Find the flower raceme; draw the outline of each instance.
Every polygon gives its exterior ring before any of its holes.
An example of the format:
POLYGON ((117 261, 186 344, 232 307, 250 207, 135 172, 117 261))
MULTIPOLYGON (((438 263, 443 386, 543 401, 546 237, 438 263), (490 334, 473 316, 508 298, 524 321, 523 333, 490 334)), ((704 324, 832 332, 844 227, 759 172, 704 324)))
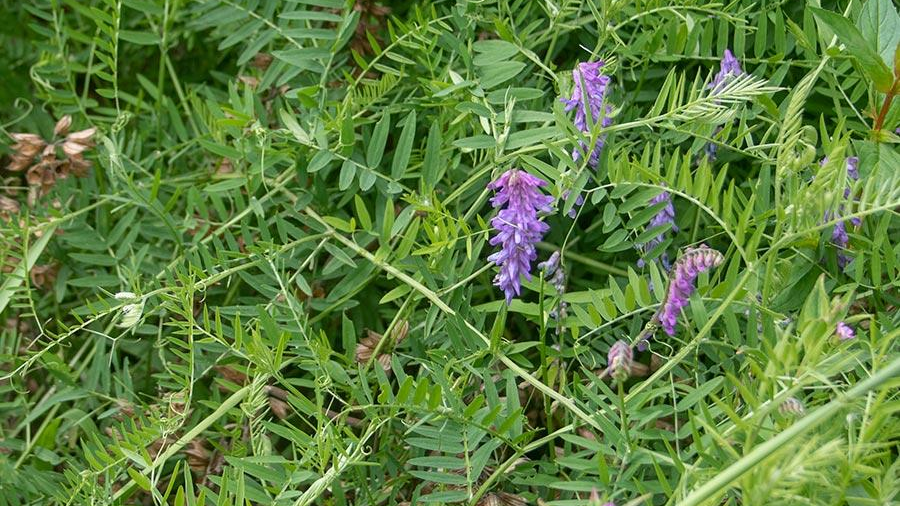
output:
MULTIPOLYGON (((718 94, 727 84, 733 78, 744 74, 742 69, 740 63, 730 50, 726 49, 720 64, 720 69, 708 86, 711 90, 713 95, 718 94)), ((711 163, 716 160, 718 148, 717 144, 710 142, 705 145, 704 154, 711 163)), ((722 126, 716 128, 715 135, 722 131, 722 126)))
MULTIPOLYGON (((649 201, 648 206, 649 207, 662 203, 666 203, 650 221, 647 228, 651 229, 662 226, 666 224, 671 224, 671 230, 676 233, 679 229, 675 224, 675 211, 671 200, 671 196, 668 192, 664 191, 649 201)), ((648 253, 665 240, 665 231, 652 238, 645 245, 637 245, 643 254, 648 253)), ((668 257, 664 251, 660 257, 665 268, 669 268, 668 257)), ((645 263, 645 259, 641 258, 637 262, 637 267, 644 267, 645 263)))
POLYGON ((744 73, 741 67, 740 63, 730 50, 726 49, 724 52, 723 57, 720 63, 720 69, 713 79, 709 86, 712 90, 713 94, 718 94, 727 84, 732 78, 743 75, 744 73))
MULTIPOLYGON (((852 258, 844 253, 847 249, 849 242, 849 236, 847 232, 847 221, 855 227, 861 226, 862 222, 860 218, 855 217, 848 220, 844 220, 836 222, 832 230, 831 242, 840 248, 841 252, 838 253, 837 258, 839 267, 844 268, 849 264, 852 258)), ((855 182, 860 177, 858 169, 859 158, 855 157, 848 157, 845 164, 846 176, 855 182)), ((835 217, 840 218, 846 205, 842 202, 838 207, 835 217)), ((851 191, 849 187, 845 187, 843 197, 845 200, 849 198, 851 191)), ((833 218, 829 211, 825 216, 825 221, 829 221, 833 218)), ((826 156, 819 164, 824 165, 829 160, 826 156)))
POLYGON ((521 278, 531 279, 531 264, 538 257, 535 246, 549 229, 548 225, 539 219, 538 212, 551 212, 554 198, 543 194, 539 188, 548 185, 545 181, 524 171, 511 168, 487 186, 496 191, 491 201, 493 207, 501 208, 497 215, 490 221, 497 234, 488 241, 493 246, 500 246, 499 250, 488 257, 489 261, 497 265, 500 269, 494 280, 494 284, 503 290, 508 305, 521 292, 521 278))
MULTIPOLYGON (((586 62, 576 65, 572 72, 574 84, 571 98, 561 98, 560 101, 564 103, 566 113, 575 110, 574 125, 586 135, 590 135, 590 125, 599 123, 603 127, 609 127, 612 123, 611 113, 613 108, 606 101, 611 81, 609 76, 601 74, 601 68, 606 64, 601 60, 594 62, 586 62), (589 116, 591 124, 587 121, 589 116)), ((573 160, 578 162, 584 153, 589 152, 589 165, 595 169, 599 163, 599 159, 606 137, 602 135, 597 138, 593 147, 589 150, 587 144, 579 140, 579 146, 573 149, 572 154, 573 160)))
POLYGON ((695 283, 699 273, 707 271, 723 263, 723 255, 719 252, 704 245, 701 246, 687 250, 683 256, 676 261, 672 269, 669 286, 658 316, 659 323, 669 336, 674 335, 678 316, 682 308, 687 305, 689 297, 696 290, 695 283))

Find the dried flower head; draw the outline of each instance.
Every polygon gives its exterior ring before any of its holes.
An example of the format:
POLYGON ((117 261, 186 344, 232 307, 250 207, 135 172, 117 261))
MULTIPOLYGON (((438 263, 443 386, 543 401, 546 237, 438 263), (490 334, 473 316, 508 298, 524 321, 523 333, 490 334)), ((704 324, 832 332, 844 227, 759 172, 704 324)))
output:
POLYGON ((63 136, 67 134, 72 123, 72 119, 71 115, 65 115, 59 119, 54 128, 54 136, 63 136))
POLYGON ((20 204, 15 200, 5 196, 0 195, 0 219, 7 220, 13 215, 19 214, 20 209, 20 204))
MULTIPOLYGON (((565 112, 575 111, 574 125, 586 135, 590 135, 590 125, 599 123, 601 127, 609 127, 612 123, 612 106, 606 102, 611 80, 609 76, 601 74, 601 68, 606 64, 601 60, 594 62, 586 62, 576 65, 572 72, 574 84, 571 97, 559 99, 565 104, 565 112)), ((593 147, 589 148, 583 141, 579 141, 579 146, 573 149, 572 156, 577 163, 585 153, 589 153, 589 166, 596 168, 599 162, 599 158, 605 141, 605 136, 601 135, 597 139, 593 147)))
POLYGON ((546 182, 526 172, 514 169, 510 169, 502 174, 498 179, 489 184, 488 188, 497 191, 491 201, 494 208, 502 208, 490 222, 497 233, 489 241, 492 246, 500 246, 500 250, 489 256, 487 260, 499 266, 500 270, 494 280, 494 284, 503 290, 508 305, 521 292, 521 277, 531 280, 531 264, 537 257, 535 246, 549 229, 547 224, 539 220, 538 212, 551 212, 552 196, 543 195, 540 189, 546 182))
POLYGON ((678 316, 682 308, 687 305, 689 297, 695 290, 695 282, 699 273, 706 271, 721 264, 723 260, 723 254, 704 245, 687 250, 683 256, 676 261, 672 269, 668 289, 663 303, 657 317, 660 324, 667 334, 674 335, 678 316))
POLYGON ((376 360, 385 372, 391 372, 392 349, 407 337, 409 329, 409 322, 402 318, 391 331, 391 339, 381 346, 380 351, 378 347, 383 337, 382 335, 371 330, 367 330, 367 336, 358 343, 355 353, 357 363, 366 364, 371 360, 373 354, 377 349, 379 354, 377 355, 376 360))
POLYGON ((46 195, 55 184, 58 179, 65 178, 71 173, 79 177, 85 176, 92 163, 84 158, 84 153, 94 146, 93 138, 97 131, 95 127, 71 133, 67 133, 73 122, 71 116, 64 116, 55 124, 54 133, 55 137, 66 136, 62 139, 49 143, 36 134, 24 133, 14 133, 10 136, 17 142, 11 147, 14 151, 7 169, 14 172, 26 171, 25 178, 31 188, 29 192, 29 202, 33 203, 38 197, 46 195), (57 158, 57 147, 60 147, 65 156, 62 160, 57 158))
MULTIPOLYGON (((653 218, 652 218, 647 227, 648 230, 670 224, 672 233, 679 230, 675 223, 675 210, 669 192, 664 191, 651 199, 648 204, 648 208, 663 203, 665 204, 653 218)), ((649 240, 646 244, 640 245, 636 245, 643 254, 647 254, 655 248, 665 240, 665 232, 661 232, 660 234, 649 240)), ((660 257, 663 267, 668 270, 670 267, 667 254, 663 252, 660 257)), ((640 258, 637 263, 638 267, 644 267, 645 263, 644 258, 640 258)))

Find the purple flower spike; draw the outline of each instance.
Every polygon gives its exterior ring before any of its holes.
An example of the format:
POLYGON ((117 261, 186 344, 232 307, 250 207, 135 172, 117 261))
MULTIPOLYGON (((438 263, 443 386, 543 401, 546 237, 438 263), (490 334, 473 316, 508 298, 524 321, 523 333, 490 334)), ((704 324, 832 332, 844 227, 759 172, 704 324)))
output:
POLYGON ((494 279, 494 284, 503 290, 508 304, 521 292, 521 276, 531 280, 531 264, 537 257, 535 246, 549 229, 548 225, 538 219, 538 212, 550 212, 553 197, 542 194, 539 188, 546 185, 545 181, 523 171, 511 169, 504 173, 495 181, 488 184, 488 188, 497 191, 491 201, 493 208, 503 207, 491 221, 491 225, 498 233, 488 241, 493 246, 500 245, 500 250, 489 256, 488 260, 499 266, 500 270, 494 279))
POLYGON ((726 49, 720 64, 720 70, 715 76, 713 80, 709 85, 714 94, 720 92, 733 77, 736 77, 744 74, 739 61, 735 57, 730 50, 726 49))
POLYGON ((839 338, 842 341, 854 339, 856 337, 854 329, 842 321, 837 323, 835 333, 839 338))
POLYGON ((859 158, 851 156, 847 158, 846 163, 846 170, 849 177, 854 181, 858 180, 860 176, 858 170, 859 158))
MULTIPOLYGON (((849 237, 847 231, 847 221, 853 226, 858 227, 862 224, 862 220, 858 216, 845 221, 840 221, 835 224, 832 233, 831 242, 843 251, 846 250, 849 243, 849 237)), ((847 175, 850 179, 855 181, 859 179, 860 175, 858 169, 859 159, 856 157, 848 157, 846 161, 845 168, 847 175)), ((839 251, 837 258, 839 267, 843 269, 849 264, 853 258, 839 251)), ((835 218, 840 218, 844 210, 844 204, 840 204, 836 213, 835 218)), ((849 199, 851 190, 848 186, 844 188, 844 198, 849 199)), ((831 220, 830 211, 825 217, 827 222, 831 220)), ((822 161, 821 165, 827 164, 827 156, 822 161)))
POLYGON ((623 340, 617 340, 610 348, 608 352, 608 366, 606 371, 609 376, 620 381, 626 379, 630 376, 633 363, 633 352, 631 346, 623 340))
MULTIPOLYGON (((656 215, 652 218, 647 227, 649 230, 666 224, 671 224, 671 230, 676 233, 679 229, 675 224, 675 211, 671 200, 671 196, 668 192, 664 191, 650 200, 647 207, 650 207, 665 202, 665 204, 656 215)), ((666 239, 664 232, 651 239, 644 245, 638 245, 643 254, 652 250, 666 239)), ((663 253, 661 259, 664 267, 668 269, 669 267, 667 254, 663 253)), ((641 257, 637 263, 638 267, 645 267, 645 260, 641 257)))
POLYGON ((683 256, 676 261, 671 272, 670 282, 665 299, 659 313, 658 319, 662 327, 670 336, 674 335, 678 316, 682 308, 687 305, 689 297, 695 290, 695 282, 699 273, 706 271, 721 264, 724 258, 721 253, 706 246, 702 245, 697 248, 688 249, 683 256))
MULTIPOLYGON (((613 108, 606 101, 611 78, 600 73, 601 69, 605 64, 602 60, 595 62, 586 62, 578 64, 572 73, 574 85, 571 97, 559 99, 565 104, 565 111, 569 113, 572 109, 576 110, 574 123, 577 128, 588 136, 589 132, 588 113, 594 124, 598 123, 603 127, 609 127, 612 123, 611 113, 613 108)), ((599 136, 592 149, 584 142, 579 140, 579 146, 573 149, 572 156, 574 161, 578 162, 585 153, 589 155, 589 165, 594 168, 598 166, 600 156, 606 136, 599 136)))

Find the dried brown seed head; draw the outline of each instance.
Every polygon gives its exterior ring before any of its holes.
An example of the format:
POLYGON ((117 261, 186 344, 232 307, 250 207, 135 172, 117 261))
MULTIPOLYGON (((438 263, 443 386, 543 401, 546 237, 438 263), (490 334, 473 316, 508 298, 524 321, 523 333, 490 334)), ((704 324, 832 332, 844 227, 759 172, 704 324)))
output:
POLYGON ((0 195, 0 218, 8 219, 10 215, 18 214, 20 210, 20 205, 16 200, 0 195))
POLYGON ((407 337, 409 330, 409 322, 405 319, 401 319, 393 329, 391 333, 392 339, 392 345, 395 346, 403 341, 407 337))
POLYGON ((63 151, 66 155, 70 157, 80 155, 91 146, 74 141, 68 140, 62 144, 63 151))
POLYGON ((214 369, 217 372, 225 379, 234 383, 241 385, 245 384, 247 380, 247 376, 243 373, 229 366, 225 365, 214 366, 214 369))
POLYGON ((94 145, 93 140, 94 135, 98 132, 96 127, 92 127, 90 128, 71 133, 66 137, 66 142, 73 142, 81 144, 91 148, 94 145))
POLYGON ((266 53, 257 53, 254 57, 252 64, 252 66, 261 70, 267 70, 273 60, 273 55, 266 53))
POLYGON ((72 123, 72 119, 71 115, 64 115, 56 124, 54 130, 54 135, 59 136, 65 135, 67 134, 72 123))
POLYGON ((357 363, 367 363, 371 358, 374 351, 377 347, 382 338, 381 334, 375 332, 367 329, 367 336, 358 343, 355 354, 357 363))

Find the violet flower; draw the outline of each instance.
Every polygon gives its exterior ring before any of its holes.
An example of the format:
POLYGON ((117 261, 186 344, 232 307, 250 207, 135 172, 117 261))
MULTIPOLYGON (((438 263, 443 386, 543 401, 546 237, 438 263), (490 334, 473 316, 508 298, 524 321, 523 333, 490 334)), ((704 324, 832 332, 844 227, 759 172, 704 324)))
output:
POLYGON ((854 339, 856 337, 854 329, 842 321, 837 323, 835 333, 839 338, 842 341, 854 339))
POLYGON ((726 49, 720 64, 720 71, 715 75, 713 81, 707 86, 713 90, 713 94, 719 93, 727 84, 731 79, 744 74, 739 61, 738 61, 730 50, 726 49))
MULTIPOLYGON (((831 241, 834 245, 838 246, 842 252, 846 250, 849 243, 849 239, 846 222, 849 221, 853 226, 857 227, 862 224, 862 220, 857 216, 845 221, 839 221, 833 226, 831 241)), ((848 177, 854 181, 859 179, 858 165, 859 161, 858 157, 848 157, 846 161, 845 168, 848 177)), ((840 251, 837 256, 838 264, 841 269, 845 268, 853 258, 840 251)), ((838 207, 837 211, 833 217, 840 218, 846 205, 842 202, 838 207)), ((844 193, 844 199, 849 199, 851 189, 845 186, 844 193)), ((825 221, 830 221, 833 215, 829 212, 825 216, 825 221)), ((828 159, 826 156, 820 163, 820 165, 826 164, 828 159)))
MULTIPOLYGON (((567 216, 573 219, 576 217, 577 213, 576 207, 582 206, 584 202, 584 198, 582 194, 576 196, 573 207, 568 211, 567 216)), ((561 202, 563 205, 570 195, 570 191, 566 190, 562 195, 561 202)))
POLYGON ((500 245, 500 250, 489 256, 487 260, 499 266, 500 270, 494 279, 494 284, 504 291, 507 304, 521 292, 521 277, 531 280, 531 264, 537 257, 535 246, 549 229, 548 225, 538 219, 538 212, 550 212, 553 197, 542 194, 539 188, 546 185, 545 181, 521 170, 511 169, 502 174, 498 179, 488 184, 488 188, 497 191, 491 202, 494 208, 503 207, 491 221, 491 225, 498 233, 488 241, 493 246, 500 245))
MULTIPOLYGON (((571 97, 559 99, 565 104, 565 112, 576 109, 574 123, 577 128, 586 135, 590 135, 588 117, 589 113, 593 125, 598 123, 603 127, 609 127, 612 123, 611 113, 613 108, 606 101, 611 78, 599 72, 605 63, 600 60, 596 62, 586 62, 578 64, 572 72, 574 85, 571 97)), ((590 150, 585 141, 579 141, 579 145, 572 150, 573 161, 578 162, 585 153, 589 152, 589 165, 595 169, 599 163, 599 159, 605 140, 605 135, 600 135, 590 150)))
POLYGON ((695 282, 699 273, 704 272, 721 264, 724 258, 721 253, 702 244, 701 246, 687 250, 682 257, 677 260, 672 268, 669 286, 663 303, 661 307, 657 318, 661 326, 670 336, 674 335, 678 316, 682 308, 687 305, 689 297, 695 290, 695 282))
MULTIPOLYGON (((739 61, 734 56, 727 48, 720 63, 720 69, 708 86, 712 91, 713 95, 718 94, 726 85, 733 78, 744 74, 739 61)), ((717 157, 718 146, 714 143, 708 142, 705 147, 704 152, 707 159, 711 162, 715 161, 717 157)), ((720 125, 713 134, 716 135, 723 129, 720 125)))
POLYGON ((610 377, 620 381, 626 379, 630 376, 633 363, 633 352, 631 346, 623 340, 618 340, 609 348, 608 355, 608 364, 606 372, 610 377))
MULTIPOLYGON (((648 204, 649 207, 665 202, 665 204, 659 211, 650 221, 647 227, 648 230, 667 224, 671 224, 671 230, 676 233, 679 229, 675 224, 675 211, 671 200, 671 196, 668 192, 664 191, 651 199, 648 204)), ((665 231, 655 237, 650 239, 646 244, 640 245, 636 245, 643 255, 651 251, 665 240, 665 231)), ((670 268, 667 254, 663 252, 660 258, 666 270, 670 268)), ((645 267, 645 260, 641 257, 637 262, 637 267, 645 267)))

